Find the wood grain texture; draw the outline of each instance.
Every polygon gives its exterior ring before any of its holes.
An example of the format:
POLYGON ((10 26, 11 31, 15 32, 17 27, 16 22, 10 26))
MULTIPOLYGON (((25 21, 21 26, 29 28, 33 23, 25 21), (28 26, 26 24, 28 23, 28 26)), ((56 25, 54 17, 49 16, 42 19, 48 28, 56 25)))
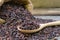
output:
POLYGON ((56 8, 52 9, 54 8, 48 9, 44 9, 40 8, 42 9, 34 9, 32 14, 35 15, 49 15, 60 16, 60 8, 56 8))
POLYGON ((42 7, 60 7, 60 0, 31 0, 35 7, 39 8, 42 7))

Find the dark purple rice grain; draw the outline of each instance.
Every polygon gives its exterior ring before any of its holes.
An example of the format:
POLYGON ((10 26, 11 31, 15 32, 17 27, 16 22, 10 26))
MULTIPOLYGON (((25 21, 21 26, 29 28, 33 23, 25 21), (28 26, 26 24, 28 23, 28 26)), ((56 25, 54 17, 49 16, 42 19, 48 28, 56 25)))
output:
POLYGON ((60 26, 49 27, 45 28, 42 30, 36 33, 32 34, 26 34, 22 33, 17 29, 17 25, 20 25, 23 30, 23 28, 26 29, 35 29, 39 27, 39 25, 37 24, 44 23, 51 22, 55 20, 52 20, 48 19, 50 20, 44 19, 37 19, 33 16, 32 15, 31 13, 22 6, 20 5, 21 6, 17 5, 8 3, 7 3, 3 4, 3 5, 0 10, 1 10, 0 18, 4 19, 5 21, 6 19, 6 23, 1 25, 0 23, 0 40, 43 40, 52 39, 52 38, 60 36, 60 26))
POLYGON ((23 6, 20 7, 20 6, 14 4, 11 5, 10 3, 9 4, 3 5, 1 9, 2 9, 1 18, 6 20, 6 23, 5 24, 7 23, 7 25, 14 25, 14 23, 17 23, 17 26, 19 24, 19 26, 22 26, 20 27, 21 29, 25 29, 25 30, 32 30, 32 29, 37 29, 40 26, 36 23, 35 18, 31 14, 29 14, 30 12, 27 12, 27 10, 25 8, 23 8, 23 6), (2 18, 2 15, 6 18, 2 18), (26 10, 25 12, 24 10, 26 10), (21 19, 22 21, 20 21, 21 19), (17 21, 19 21, 19 23, 17 21), (17 6, 18 6, 18 7, 17 6), (3 10, 4 9, 4 10, 3 10), (3 14, 2 14, 3 13, 3 14), (16 20, 16 21, 15 20, 16 20), (15 21, 15 22, 14 21, 15 21), (34 23, 35 22, 35 23, 34 23), (20 23, 20 24, 19 23, 20 23), (33 28, 32 28, 33 27, 33 28))

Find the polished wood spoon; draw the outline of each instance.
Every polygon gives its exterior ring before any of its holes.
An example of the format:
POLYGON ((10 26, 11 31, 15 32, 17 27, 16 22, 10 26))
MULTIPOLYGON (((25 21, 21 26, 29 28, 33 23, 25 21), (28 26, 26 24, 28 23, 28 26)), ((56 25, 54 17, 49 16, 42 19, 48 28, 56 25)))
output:
POLYGON ((24 30, 19 28, 20 26, 18 24, 17 28, 20 32, 25 33, 35 33, 41 30, 46 27, 53 26, 60 25, 60 21, 54 21, 56 22, 51 22, 42 24, 38 24, 41 26, 37 29, 31 30, 24 30))

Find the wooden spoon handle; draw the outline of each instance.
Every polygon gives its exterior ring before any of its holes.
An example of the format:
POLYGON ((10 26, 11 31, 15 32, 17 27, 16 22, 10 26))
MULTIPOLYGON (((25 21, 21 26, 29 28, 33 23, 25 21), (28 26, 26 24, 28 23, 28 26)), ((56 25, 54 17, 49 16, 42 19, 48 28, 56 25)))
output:
POLYGON ((37 31, 39 31, 46 27, 58 25, 60 25, 60 21, 56 21, 47 23, 43 24, 39 24, 41 25, 38 29, 37 31))
POLYGON ((53 22, 45 23, 44 26, 49 26, 60 25, 60 21, 55 21, 53 22))

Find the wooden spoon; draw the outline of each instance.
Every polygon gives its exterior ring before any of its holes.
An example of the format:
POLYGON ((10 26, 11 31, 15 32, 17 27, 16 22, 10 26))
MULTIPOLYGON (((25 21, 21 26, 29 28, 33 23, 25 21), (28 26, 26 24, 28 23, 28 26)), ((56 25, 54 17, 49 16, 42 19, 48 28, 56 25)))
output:
POLYGON ((56 22, 51 22, 43 24, 38 24, 41 26, 37 29, 31 30, 25 30, 18 28, 21 26, 17 26, 17 28, 20 32, 25 33, 34 33, 39 31, 46 27, 57 25, 60 25, 60 21, 54 21, 56 22))

